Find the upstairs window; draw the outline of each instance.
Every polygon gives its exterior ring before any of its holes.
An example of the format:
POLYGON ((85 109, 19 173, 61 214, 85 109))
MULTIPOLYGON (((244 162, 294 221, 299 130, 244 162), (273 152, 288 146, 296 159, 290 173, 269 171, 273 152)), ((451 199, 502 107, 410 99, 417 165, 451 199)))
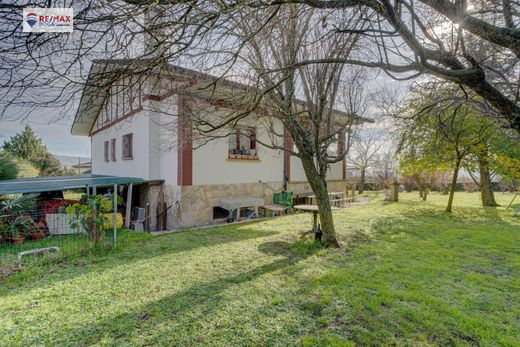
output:
POLYGON ((111 140, 111 159, 112 161, 116 161, 116 139, 114 138, 112 139, 111 140))
POLYGON ((109 162, 109 141, 105 141, 104 144, 104 158, 105 162, 109 162))
POLYGON ((246 160, 251 159, 258 159, 258 155, 256 147, 256 130, 253 128, 248 128, 244 127, 242 128, 235 128, 229 136, 229 142, 228 159, 244 159, 246 160))
POLYGON ((133 133, 130 133, 122 136, 122 156, 124 160, 129 160, 133 159, 133 133))

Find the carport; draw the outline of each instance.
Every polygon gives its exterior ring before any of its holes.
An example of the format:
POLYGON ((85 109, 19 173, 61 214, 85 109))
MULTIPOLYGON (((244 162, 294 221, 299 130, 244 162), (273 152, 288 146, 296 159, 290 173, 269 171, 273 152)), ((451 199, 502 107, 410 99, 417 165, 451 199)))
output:
POLYGON ((114 193, 114 235, 116 234, 117 224, 117 201, 118 187, 127 186, 126 213, 125 228, 129 227, 132 204, 132 194, 134 185, 158 185, 162 184, 163 180, 146 180, 139 178, 102 175, 79 175, 77 176, 51 176, 31 178, 25 178, 0 181, 0 195, 8 195, 34 193, 57 192, 68 190, 81 189, 85 189, 86 193, 95 195, 98 188, 112 188, 114 193))

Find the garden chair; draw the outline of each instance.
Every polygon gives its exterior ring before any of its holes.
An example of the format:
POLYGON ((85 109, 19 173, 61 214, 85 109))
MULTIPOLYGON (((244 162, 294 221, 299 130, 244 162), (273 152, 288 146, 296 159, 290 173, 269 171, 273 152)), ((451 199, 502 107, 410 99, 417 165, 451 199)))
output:
POLYGON ((146 219, 146 211, 144 208, 138 207, 134 207, 132 210, 130 222, 130 228, 134 230, 135 231, 143 231, 144 229, 144 223, 146 219))
POLYGON ((287 210, 288 210, 292 211, 293 207, 293 192, 288 192, 282 191, 284 192, 275 193, 273 196, 273 201, 274 205, 283 206, 287 210))

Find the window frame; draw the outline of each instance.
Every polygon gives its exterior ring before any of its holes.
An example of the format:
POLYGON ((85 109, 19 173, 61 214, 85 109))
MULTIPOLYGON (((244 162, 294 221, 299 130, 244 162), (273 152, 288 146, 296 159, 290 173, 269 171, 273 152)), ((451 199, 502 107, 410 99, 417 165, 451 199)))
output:
POLYGON ((133 160, 133 133, 129 133, 122 136, 122 159, 125 160, 133 160), (130 153, 126 153, 125 148, 126 148, 125 141, 129 141, 128 144, 128 152, 130 153))
POLYGON ((229 136, 236 136, 235 141, 235 148, 230 148, 230 143, 228 140, 228 160, 258 160, 260 159, 258 155, 257 144, 256 137, 257 139, 257 131, 255 127, 240 126, 232 128, 233 132, 230 133, 229 136), (234 153, 237 151, 241 152, 241 138, 246 130, 249 131, 249 135, 246 135, 250 142, 249 145, 249 151, 255 151, 255 154, 251 154, 234 153))

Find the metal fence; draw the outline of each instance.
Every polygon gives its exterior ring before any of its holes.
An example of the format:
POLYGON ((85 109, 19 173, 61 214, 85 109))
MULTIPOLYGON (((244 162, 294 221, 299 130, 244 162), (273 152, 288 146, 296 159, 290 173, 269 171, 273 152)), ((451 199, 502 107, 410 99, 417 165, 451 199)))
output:
POLYGON ((67 213, 66 207, 77 202, 76 200, 52 199, 54 200, 33 202, 31 206, 19 209, 14 213, 15 208, 11 208, 5 204, 0 215, 0 271, 7 271, 22 264, 27 265, 33 263, 50 262, 62 259, 66 257, 79 257, 89 252, 106 250, 115 244, 115 239, 120 231, 114 232, 113 219, 106 218, 109 222, 99 233, 100 237, 94 248, 91 233, 86 232, 84 227, 79 226, 74 215, 67 213))

